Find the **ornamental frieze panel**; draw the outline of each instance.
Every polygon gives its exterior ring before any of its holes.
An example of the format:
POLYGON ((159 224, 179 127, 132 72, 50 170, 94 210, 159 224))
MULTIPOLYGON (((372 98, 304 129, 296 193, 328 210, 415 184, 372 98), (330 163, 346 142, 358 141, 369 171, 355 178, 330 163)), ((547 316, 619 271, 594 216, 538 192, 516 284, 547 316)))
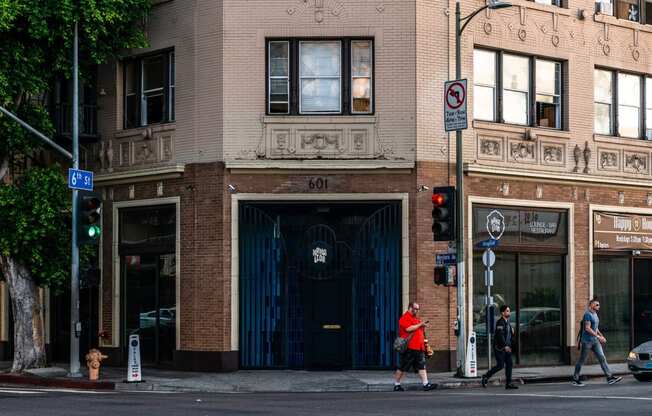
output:
POLYGON ((504 161, 504 138, 496 136, 485 136, 479 135, 477 141, 478 148, 477 149, 477 159, 483 159, 500 161, 504 161))
POLYGON ((509 161, 515 161, 521 163, 537 163, 537 147, 535 142, 529 141, 513 140, 509 140, 509 161))
POLYGON ((551 165, 564 166, 566 163, 566 156, 565 158, 566 150, 565 145, 557 143, 541 142, 541 155, 542 163, 546 165, 551 165))
POLYGON ((375 119, 350 121, 350 119, 340 121, 335 118, 326 122, 322 119, 312 118, 283 119, 271 117, 263 122, 263 140, 257 151, 257 157, 264 159, 376 159, 390 158, 391 149, 379 143, 375 119))
POLYGON ((117 132, 112 139, 105 139, 96 145, 96 159, 99 172, 106 173, 128 169, 134 167, 142 168, 172 162, 174 158, 174 126, 159 125, 140 129, 136 129, 117 132))
POLYGON ((598 149, 598 156, 597 160, 598 166, 598 170, 607 171, 620 171, 621 164, 620 163, 620 151, 615 149, 598 149))
POLYGON ((624 154, 624 171, 629 173, 642 174, 649 175, 649 154, 645 153, 633 152, 629 152, 625 151, 624 154))

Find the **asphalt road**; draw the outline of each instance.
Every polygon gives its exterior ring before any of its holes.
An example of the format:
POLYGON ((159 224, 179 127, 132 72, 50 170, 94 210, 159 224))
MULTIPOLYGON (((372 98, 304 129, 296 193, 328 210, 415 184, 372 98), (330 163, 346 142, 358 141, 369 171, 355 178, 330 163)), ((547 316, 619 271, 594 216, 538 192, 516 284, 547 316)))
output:
POLYGON ((179 415, 350 415, 443 415, 448 416, 465 415, 539 415, 543 416, 581 414, 600 415, 652 415, 652 383, 641 383, 628 376, 624 381, 614 386, 609 386, 602 380, 589 382, 586 387, 574 387, 567 383, 526 385, 515 391, 507 391, 503 388, 443 390, 428 392, 346 393, 256 394, 216 394, 141 392, 89 392, 60 389, 29 389, 0 387, 0 414, 14 416, 33 415, 62 416, 91 415, 154 415, 158 416, 179 415))

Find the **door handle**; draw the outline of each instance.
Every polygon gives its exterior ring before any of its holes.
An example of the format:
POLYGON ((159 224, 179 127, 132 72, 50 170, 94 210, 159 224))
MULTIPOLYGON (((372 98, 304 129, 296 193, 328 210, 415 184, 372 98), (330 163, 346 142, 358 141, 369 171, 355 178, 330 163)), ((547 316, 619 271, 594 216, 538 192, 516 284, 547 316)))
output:
POLYGON ((322 329, 333 330, 339 330, 341 329, 341 325, 337 324, 324 324, 326 325, 322 325, 322 329))

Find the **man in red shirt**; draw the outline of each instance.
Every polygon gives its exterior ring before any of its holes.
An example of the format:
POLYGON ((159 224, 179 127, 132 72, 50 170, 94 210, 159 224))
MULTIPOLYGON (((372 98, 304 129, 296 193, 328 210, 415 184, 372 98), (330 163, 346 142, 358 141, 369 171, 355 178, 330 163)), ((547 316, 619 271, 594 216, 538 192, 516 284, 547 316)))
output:
POLYGON ((404 391, 401 385, 401 381, 405 374, 411 370, 417 371, 422 382, 424 391, 432 390, 434 387, 429 383, 426 370, 425 348, 424 337, 424 329, 428 322, 423 322, 417 317, 420 307, 417 303, 411 302, 408 307, 408 311, 403 314, 399 321, 399 337, 409 339, 406 351, 400 355, 399 365, 395 375, 394 391, 404 391))

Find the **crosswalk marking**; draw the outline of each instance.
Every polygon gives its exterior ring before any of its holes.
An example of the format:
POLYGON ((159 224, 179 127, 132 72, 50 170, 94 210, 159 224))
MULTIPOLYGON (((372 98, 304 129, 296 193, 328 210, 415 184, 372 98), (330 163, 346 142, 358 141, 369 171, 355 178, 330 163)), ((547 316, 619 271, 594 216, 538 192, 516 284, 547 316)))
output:
POLYGON ((496 394, 488 393, 465 393, 461 392, 459 393, 448 393, 451 395, 461 395, 484 396, 503 396, 532 397, 553 398, 574 399, 596 399, 619 400, 629 400, 652 401, 652 397, 642 397, 638 396, 634 397, 628 396, 607 396, 595 395, 597 396, 589 395, 575 395, 553 394, 543 393, 539 394, 531 393, 494 393, 496 394))

